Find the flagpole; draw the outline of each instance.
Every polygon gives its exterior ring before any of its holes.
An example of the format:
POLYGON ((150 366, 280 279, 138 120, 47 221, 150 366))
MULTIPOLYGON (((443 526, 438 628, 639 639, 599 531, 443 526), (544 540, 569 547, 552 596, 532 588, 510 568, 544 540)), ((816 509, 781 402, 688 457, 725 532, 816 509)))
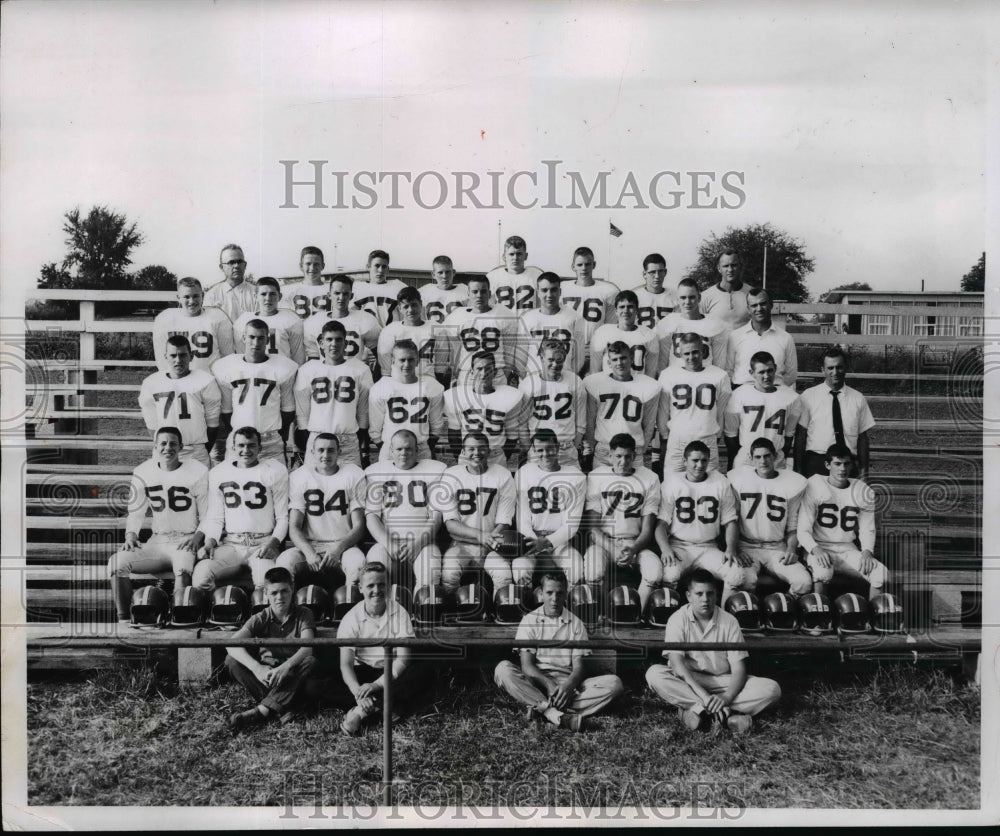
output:
POLYGON ((608 242, 608 259, 606 273, 606 281, 612 281, 611 244, 612 235, 610 233, 610 229, 612 224, 610 216, 609 216, 607 236, 608 242))
POLYGON ((502 233, 502 220, 498 220, 498 264, 503 264, 504 262, 503 256, 502 233))
POLYGON ((765 243, 764 250, 763 272, 762 281, 762 289, 766 289, 766 278, 767 256, 767 246, 765 243))

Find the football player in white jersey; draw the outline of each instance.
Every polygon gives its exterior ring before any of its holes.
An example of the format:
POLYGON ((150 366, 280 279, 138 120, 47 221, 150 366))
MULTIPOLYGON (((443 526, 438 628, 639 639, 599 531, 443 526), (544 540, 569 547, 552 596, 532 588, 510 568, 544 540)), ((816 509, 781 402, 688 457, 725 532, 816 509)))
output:
POLYGON ((808 479, 802 498, 798 523, 798 541, 807 553, 807 563, 813 577, 813 592, 823 593, 827 584, 836 572, 863 579, 869 583, 869 597, 882 591, 889 580, 887 567, 873 556, 876 537, 874 506, 875 498, 871 487, 859 479, 848 478, 854 464, 854 456, 846 445, 834 444, 828 448, 825 460, 830 475, 815 474, 808 479))
POLYGON ((399 292, 406 286, 402 281, 388 278, 390 259, 389 254, 383 250, 372 250, 368 257, 367 264, 369 281, 355 283, 353 304, 356 309, 365 311, 377 320, 381 328, 393 321, 399 292))
POLYGON ((377 351, 382 378, 390 374, 393 346, 398 342, 405 340, 413 341, 418 350, 418 375, 437 379, 437 366, 436 343, 439 338, 442 343, 441 351, 442 357, 447 354, 446 340, 436 324, 425 321, 423 317, 422 294, 415 288, 407 286, 399 292, 395 312, 395 321, 383 328, 378 338, 377 351))
MULTIPOLYGON (((655 331, 657 324, 675 310, 676 304, 672 293, 665 288, 667 269, 665 258, 660 253, 650 253, 643 261, 643 276, 644 284, 634 289, 638 301, 637 318, 638 324, 655 331)), ((661 367, 666 364, 665 358, 660 358, 661 367)))
POLYGON ((630 364, 633 372, 655 378, 660 367, 659 360, 659 343, 653 331, 637 324, 638 299, 633 291, 621 291, 615 298, 616 323, 603 325, 596 329, 590 343, 590 369, 592 374, 607 368, 606 352, 611 343, 622 342, 628 346, 630 354, 630 364))
POLYGON ((344 356, 346 337, 344 325, 339 320, 330 320, 323 327, 320 337, 323 359, 310 360, 298 370, 294 387, 296 410, 296 448, 302 454, 312 450, 310 437, 322 432, 333 433, 338 440, 338 461, 363 467, 368 465, 369 449, 369 393, 373 385, 371 373, 367 365, 356 359, 348 359, 344 356))
POLYGON ((701 296, 696 283, 690 279, 681 279, 677 289, 677 310, 658 323, 654 332, 659 340, 659 352, 661 369, 674 365, 682 365, 679 346, 680 337, 686 333, 696 333, 701 336, 706 348, 705 362, 718 366, 726 362, 729 327, 723 320, 702 314, 698 307, 701 296))
POLYGON ((301 250, 299 266, 304 279, 287 286, 281 302, 281 307, 292 312, 302 320, 306 320, 311 314, 329 311, 329 288, 323 278, 325 262, 322 250, 314 246, 306 246, 301 250))
POLYGON ((726 405, 724 413, 724 432, 729 468, 751 465, 750 452, 753 441, 759 438, 767 438, 775 448, 775 468, 784 469, 787 457, 791 456, 801 403, 795 390, 782 384, 776 384, 776 362, 768 352, 757 352, 750 359, 750 372, 753 384, 736 387, 726 405))
POLYGON ((701 440, 711 452, 710 469, 719 470, 718 437, 722 433, 724 411, 731 393, 730 379, 725 371, 713 365, 704 365, 704 345, 700 336, 694 332, 682 336, 679 344, 683 365, 667 367, 660 375, 658 381, 660 392, 657 425, 661 441, 665 472, 682 472, 685 468, 683 451, 690 441, 701 440))
POLYGON ((419 377, 416 370, 419 362, 417 347, 412 341, 406 340, 395 344, 392 350, 391 376, 382 378, 372 388, 369 394, 369 416, 371 443, 380 449, 380 458, 387 461, 390 457, 390 447, 383 442, 400 429, 409 429, 418 441, 417 458, 421 460, 433 458, 438 438, 444 435, 446 424, 444 414, 444 388, 431 377, 419 377))
POLYGON ((190 344, 185 336, 175 335, 167 339, 166 355, 169 371, 155 372, 144 379, 140 387, 138 402, 147 428, 154 432, 162 426, 178 427, 182 437, 181 461, 194 458, 207 468, 211 466, 209 452, 218 433, 221 407, 221 394, 217 381, 209 371, 190 369, 192 357, 190 344))
POLYGON ((585 580, 589 583, 603 583, 609 571, 613 574, 615 567, 638 569, 642 579, 639 589, 642 612, 652 591, 662 580, 662 568, 659 557, 650 549, 654 544, 654 533, 660 505, 660 485, 655 473, 641 466, 635 467, 636 449, 634 438, 621 432, 610 440, 611 466, 598 466, 588 475, 585 522, 590 532, 590 545, 584 557, 585 580))
POLYGON ((733 590, 752 590, 751 575, 744 570, 750 560, 740 554, 738 547, 738 512, 732 486, 721 473, 708 471, 709 450, 702 441, 691 441, 684 451, 685 469, 683 473, 666 472, 661 491, 660 517, 655 536, 661 555, 663 583, 675 587, 683 573, 695 566, 706 569, 724 584, 723 602, 733 590), (723 531, 725 535, 725 552, 718 550, 717 541, 723 531))
POLYGON ((495 368, 495 356, 487 351, 481 351, 472 356, 470 375, 465 383, 459 383, 444 394, 444 412, 447 420, 450 445, 455 455, 459 455, 463 437, 470 432, 482 432, 489 441, 489 464, 504 466, 509 455, 519 453, 520 428, 524 422, 525 403, 523 395, 519 389, 506 385, 494 386, 495 368))
POLYGON ((298 366, 286 357, 267 354, 269 330, 263 321, 255 319, 247 323, 244 333, 244 353, 231 355, 216 362, 211 370, 219 384, 222 397, 221 428, 220 439, 229 427, 253 427, 261 434, 260 458, 277 460, 285 467, 285 444, 289 430, 295 419, 295 404, 294 387, 298 366))
POLYGON ((581 526, 585 504, 587 477, 576 467, 561 467, 558 458, 558 441, 551 430, 541 429, 532 438, 533 458, 518 470, 515 478, 518 495, 517 528, 529 542, 529 547, 522 556, 531 566, 523 570, 529 573, 539 569, 557 568, 566 573, 571 587, 583 581, 583 557, 571 543, 581 526))
POLYGON ((517 502, 515 483, 510 473, 503 467, 488 463, 489 441, 482 432, 472 432, 464 437, 460 463, 447 469, 441 479, 441 508, 445 525, 453 543, 444 553, 441 583, 446 590, 453 591, 459 586, 463 573, 473 569, 484 569, 492 580, 494 589, 498 590, 513 582, 530 583, 530 562, 522 558, 504 559, 496 551, 499 533, 510 528, 514 520, 517 502))
POLYGON ((615 300, 620 289, 610 282, 595 279, 593 275, 596 264, 593 252, 589 247, 578 247, 574 252, 571 265, 576 280, 562 288, 562 302, 568 308, 572 308, 584 323, 584 343, 580 346, 586 360, 593 333, 600 325, 615 322, 615 300))
POLYGON ((380 326, 374 317, 363 311, 354 311, 350 309, 354 283, 351 277, 341 274, 333 275, 330 282, 329 303, 329 311, 315 313, 307 319, 303 326, 306 354, 309 359, 320 358, 318 339, 324 325, 331 320, 338 320, 344 325, 346 334, 345 357, 362 361, 374 369, 376 365, 376 349, 380 326))
POLYGON ((775 452, 773 443, 765 438, 756 438, 750 446, 751 466, 731 470, 728 475, 738 504, 740 536, 738 546, 741 555, 752 562, 746 569, 748 589, 755 585, 757 572, 762 569, 788 583, 791 593, 797 597, 812 591, 812 580, 807 569, 797 558, 798 536, 797 531, 799 503, 806 484, 805 478, 792 471, 780 471, 775 468, 775 452))
POLYGON ((166 356, 167 337, 174 335, 186 336, 192 348, 192 369, 209 371, 215 361, 234 352, 232 323, 221 309, 204 307, 204 293, 200 282, 196 278, 185 277, 178 280, 177 287, 178 308, 169 308, 159 313, 154 320, 152 335, 154 357, 160 371, 169 371, 166 356))
POLYGON ((280 286, 276 279, 266 276, 259 279, 256 284, 257 307, 255 311, 241 314, 233 324, 234 340, 236 345, 243 345, 243 334, 247 323, 254 319, 259 319, 267 324, 269 331, 267 351, 269 355, 280 354, 300 365, 305 361, 305 356, 302 321, 292 312, 284 309, 279 309, 279 303, 282 297, 280 286))
MULTIPOLYGON (((519 388, 526 400, 527 421, 522 422, 522 445, 528 449, 530 438, 540 429, 550 429, 555 433, 559 446, 559 463, 578 468, 586 432, 587 412, 587 392, 582 380, 573 373, 564 370, 566 351, 562 343, 554 340, 546 340, 539 347, 539 371, 528 375, 521 381, 519 388)), ((593 450, 584 450, 588 456, 593 450)))
POLYGON ((391 459, 374 462, 365 472, 367 478, 366 515, 368 529, 375 541, 366 558, 366 563, 380 562, 389 567, 392 582, 399 583, 402 566, 412 566, 416 588, 440 584, 442 556, 435 540, 442 523, 442 514, 433 498, 440 492, 439 482, 446 467, 443 463, 428 459, 417 461, 417 437, 408 429, 395 431, 387 445, 390 449, 391 459))
POLYGON ((421 294, 424 304, 424 314, 427 320, 439 325, 456 309, 468 305, 468 286, 455 282, 455 272, 451 258, 446 255, 438 255, 432 263, 432 278, 435 283, 426 285, 421 288, 421 294))
POLYGON ((277 559, 277 565, 289 570, 297 588, 310 583, 317 583, 327 588, 340 586, 340 573, 344 576, 348 585, 357 584, 364 561, 364 554, 358 547, 365 535, 365 494, 367 482, 363 471, 354 464, 338 461, 339 447, 336 435, 324 432, 313 436, 310 461, 292 473, 289 480, 289 536, 295 547, 283 551, 277 559))
POLYGON ((584 323, 572 309, 562 306, 560 285, 562 280, 556 273, 544 272, 537 278, 537 306, 521 314, 515 362, 520 379, 529 373, 538 371, 538 348, 545 339, 553 339, 564 343, 571 370, 579 374, 586 356, 584 348, 586 338, 584 323))
POLYGON ((491 305, 490 282, 486 277, 473 276, 468 282, 469 307, 455 309, 446 319, 443 328, 449 340, 449 355, 456 379, 461 380, 468 373, 471 356, 482 350, 490 351, 496 356, 497 366, 496 385, 510 383, 517 378, 514 366, 516 342, 518 334, 518 321, 515 314, 504 305, 491 305))
POLYGON ((248 568, 255 588, 263 587, 265 573, 274 566, 288 531, 288 471, 277 459, 260 459, 260 433, 250 425, 233 432, 234 458, 218 465, 210 471, 208 510, 199 527, 205 538, 203 545, 198 551, 191 584, 208 592, 245 574, 248 568))
POLYGON ((526 267, 527 249, 525 240, 518 236, 511 236, 506 239, 503 250, 504 264, 489 271, 485 276, 490 282, 497 304, 519 313, 525 310, 535 307, 535 281, 542 271, 536 267, 526 267))
POLYGON ((594 465, 611 465, 609 442, 614 435, 623 432, 632 436, 636 443, 636 452, 640 461, 651 440, 655 428, 660 390, 656 380, 640 373, 633 373, 629 346, 617 340, 609 345, 606 352, 608 370, 591 373, 583 380, 588 396, 586 443, 594 452, 594 465))
POLYGON ((208 511, 208 469, 196 460, 181 461, 179 456, 182 446, 181 432, 175 427, 162 426, 154 434, 153 457, 134 469, 131 481, 129 509, 123 546, 109 559, 108 568, 118 621, 129 623, 132 592, 130 573, 142 574, 172 571, 175 579, 175 590, 189 586, 197 552, 205 537, 197 527, 208 511), (148 508, 152 514, 152 536, 143 544, 138 540, 148 508))

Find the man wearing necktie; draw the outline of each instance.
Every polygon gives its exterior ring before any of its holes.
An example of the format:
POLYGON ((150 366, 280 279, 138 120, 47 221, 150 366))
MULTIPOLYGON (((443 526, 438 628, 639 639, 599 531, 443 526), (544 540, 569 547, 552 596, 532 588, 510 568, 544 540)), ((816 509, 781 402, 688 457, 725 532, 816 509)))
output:
POLYGON ((795 439, 795 470, 807 477, 816 474, 826 475, 828 471, 824 460, 827 449, 834 444, 847 446, 855 457, 857 470, 851 474, 866 480, 869 472, 869 431, 876 425, 867 401, 861 393, 846 385, 846 356, 840 347, 831 346, 824 352, 823 361, 824 382, 803 391, 800 396, 801 413, 795 439))

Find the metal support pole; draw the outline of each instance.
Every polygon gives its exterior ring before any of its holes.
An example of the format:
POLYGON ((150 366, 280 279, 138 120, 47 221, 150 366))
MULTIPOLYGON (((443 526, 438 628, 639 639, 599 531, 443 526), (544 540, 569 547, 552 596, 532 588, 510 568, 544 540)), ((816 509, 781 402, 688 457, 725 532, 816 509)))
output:
POLYGON ((392 755, 392 688, 393 648, 387 644, 384 648, 383 677, 384 683, 383 692, 384 696, 383 725, 383 804, 388 807, 392 805, 392 784, 393 778, 392 755))

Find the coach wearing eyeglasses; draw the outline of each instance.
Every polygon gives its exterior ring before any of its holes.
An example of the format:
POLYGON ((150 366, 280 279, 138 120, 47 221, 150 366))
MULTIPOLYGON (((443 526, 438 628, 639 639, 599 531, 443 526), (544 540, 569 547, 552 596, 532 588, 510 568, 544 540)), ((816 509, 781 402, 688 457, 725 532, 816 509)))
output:
POLYGON ((238 317, 244 313, 254 313, 257 304, 255 284, 245 280, 246 262, 242 248, 235 244, 227 244, 221 249, 219 266, 226 278, 206 291, 203 306, 218 308, 225 312, 231 321, 235 322, 238 317))

